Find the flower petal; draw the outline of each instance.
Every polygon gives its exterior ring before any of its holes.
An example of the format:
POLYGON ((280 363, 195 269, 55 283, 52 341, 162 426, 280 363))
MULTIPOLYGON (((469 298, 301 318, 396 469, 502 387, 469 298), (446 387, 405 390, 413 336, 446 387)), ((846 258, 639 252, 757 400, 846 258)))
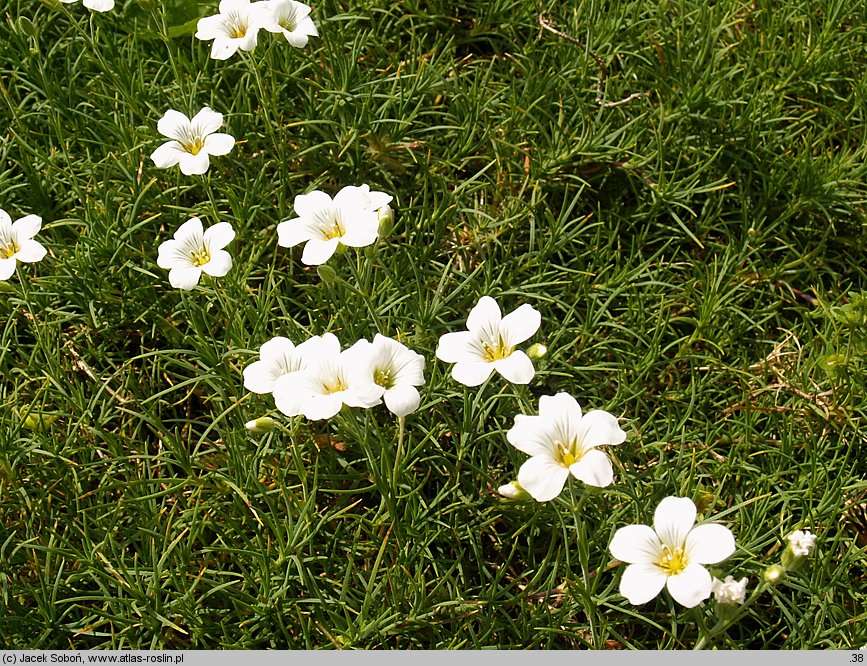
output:
POLYGON ((690 563, 695 562, 699 564, 716 564, 724 560, 735 552, 735 540, 731 531, 723 525, 711 523, 697 526, 690 531, 686 538, 685 550, 687 555, 687 559, 690 563))
POLYGON ((493 365, 480 360, 479 361, 469 360, 467 361, 460 361, 453 366, 451 374, 452 378, 465 385, 471 387, 481 385, 490 375, 493 370, 493 365))
POLYGON ((0 280, 7 280, 14 274, 16 265, 16 259, 12 256, 7 258, 0 258, 0 280))
POLYGON ((208 135, 205 139, 202 150, 211 155, 224 155, 230 152, 234 146, 235 142, 234 137, 226 133, 217 133, 208 135))
POLYGON ((297 195, 294 200, 293 206, 297 215, 302 218, 314 216, 319 212, 323 210, 330 210, 333 204, 331 197, 322 191, 314 190, 306 194, 297 195))
POLYGON ((613 471, 611 463, 607 456, 600 451, 594 449, 587 452, 583 456, 579 461, 569 467, 571 474, 586 484, 596 487, 605 487, 611 484, 613 480, 613 471))
POLYGON ((690 563, 680 574, 667 577, 667 588, 672 597, 679 603, 685 607, 692 608, 710 596, 712 588, 712 579, 708 571, 698 563, 690 563))
POLYGON ((294 218, 282 222, 277 225, 278 239, 278 245, 282 247, 291 247, 315 238, 310 226, 301 218, 294 218))
POLYGON ((469 314, 466 325, 468 331, 477 332, 495 329, 501 323, 501 311, 496 301, 492 298, 484 295, 472 309, 469 314))
POLYGON ((535 370, 531 360, 523 351, 514 351, 507 357, 493 362, 493 366, 501 375, 514 384, 528 384, 533 378, 535 374, 535 370))
POLYGON ((617 530, 609 546, 609 550, 614 558, 629 563, 638 563, 655 564, 662 554, 662 547, 658 536, 651 527, 644 525, 630 525, 617 530))
POLYGON ((519 450, 531 456, 545 456, 554 458, 557 446, 553 443, 556 438, 556 424, 541 416, 532 416, 520 414, 515 416, 514 425, 506 434, 507 440, 510 444, 519 450))
POLYGON ((232 267, 233 262, 230 254, 224 250, 218 250, 210 254, 212 259, 201 267, 205 273, 213 277, 224 277, 232 267))
POLYGON ((196 156, 184 151, 179 156, 180 169, 183 174, 188 175, 200 175, 206 173, 209 167, 209 158, 207 152, 201 150, 196 156))
POLYGON ((535 334, 539 328, 541 323, 541 316, 539 312, 529 304, 524 304, 501 319, 500 331, 503 336, 504 340, 508 346, 513 346, 525 341, 535 334))
POLYGON ((518 474, 518 482, 533 498, 540 502, 548 501, 558 496, 562 490, 570 471, 547 456, 535 456, 523 463, 518 474))
POLYGON ((578 439, 581 444, 582 449, 586 451, 595 447, 606 445, 616 445, 625 441, 626 433, 620 429, 616 417, 604 410, 591 410, 584 415, 578 428, 578 439))
POLYGON ((168 168, 178 164, 182 155, 188 154, 182 147, 179 142, 174 140, 164 143, 152 152, 150 156, 155 165, 159 168, 168 168))
POLYGON ((21 243, 19 252, 15 256, 19 261, 31 263, 40 261, 46 255, 47 251, 39 242, 28 238, 21 243))
POLYGON ((190 128, 190 120, 186 115, 176 110, 170 109, 158 121, 157 128, 160 133, 165 136, 178 141, 182 141, 188 135, 190 128))
POLYGON ((382 398, 387 408, 394 414, 399 417, 403 417, 413 412, 419 407, 420 401, 420 396, 418 391, 414 386, 404 384, 385 391, 382 398))
POLYGON ((235 232, 230 223, 226 222, 220 222, 208 228, 203 235, 203 241, 208 250, 212 252, 223 249, 227 245, 235 238, 235 232))
POLYGON ((305 265, 319 265, 325 263, 335 252, 339 244, 339 239, 335 238, 327 240, 323 240, 316 238, 309 239, 304 248, 301 259, 305 265))
POLYGON ((686 538, 695 523, 696 509, 691 499, 678 497, 667 497, 658 504, 654 514, 654 528, 663 543, 673 548, 679 548, 684 546, 686 538))
POLYGON ((213 111, 210 107, 204 106, 190 121, 193 135, 204 137, 217 131, 223 125, 223 114, 213 111))
POLYGON ((638 605, 648 602, 657 596, 666 584, 667 577, 658 567, 652 564, 642 562, 629 565, 624 571, 620 582, 619 591, 631 604, 638 605))
POLYGON ((437 348, 435 354, 438 359, 448 363, 455 363, 468 360, 472 356, 470 343, 474 337, 472 333, 465 331, 443 334, 439 339, 437 348))
POLYGON ((11 225, 12 233, 19 244, 26 240, 31 239, 38 233, 41 227, 42 218, 36 215, 28 215, 17 220, 11 225))
POLYGON ((202 269, 194 266, 176 267, 171 269, 169 273, 169 281, 172 286, 184 290, 192 290, 198 283, 201 276, 202 269))
POLYGON ((182 250, 190 249, 191 250, 198 250, 201 246, 203 242, 203 226, 199 217, 192 217, 181 225, 175 233, 174 238, 177 243, 183 246, 182 250))

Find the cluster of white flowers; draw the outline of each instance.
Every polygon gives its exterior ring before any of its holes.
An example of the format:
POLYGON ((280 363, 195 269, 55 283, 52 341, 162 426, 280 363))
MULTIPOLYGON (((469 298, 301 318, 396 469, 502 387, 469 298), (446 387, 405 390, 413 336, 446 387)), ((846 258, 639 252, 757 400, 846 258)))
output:
MULTIPOLYGON (((279 335, 261 345, 258 359, 243 370, 243 386, 252 393, 272 396, 277 410, 286 416, 320 420, 333 418, 345 407, 371 408, 383 404, 400 419, 420 408, 419 386, 424 385, 424 357, 391 338, 376 333, 372 341, 360 339, 345 350, 334 333, 324 333, 297 344, 279 335)), ((705 567, 720 563, 735 552, 735 539, 730 529, 712 521, 695 526, 697 510, 691 498, 671 496, 661 500, 654 513, 653 526, 637 524, 619 528, 608 546, 612 556, 628 564, 620 580, 620 593, 634 604, 644 604, 665 589, 681 605, 692 608, 713 595, 722 607, 744 603, 747 579, 714 579, 705 567)), ((559 496, 570 475, 589 486, 602 488, 614 483, 614 469, 605 447, 622 444, 627 438, 614 415, 600 409, 584 413, 576 399, 566 392, 540 396, 538 415, 517 414, 505 437, 510 445, 531 457, 520 466, 517 479, 498 488, 503 497, 547 502, 559 496)), ((446 333, 439 338, 435 357, 452 365, 451 378, 468 387, 481 386, 496 372, 512 384, 528 385, 536 375, 533 359, 545 354, 546 348, 537 342, 527 353, 517 348, 538 332, 542 315, 527 303, 504 316, 494 297, 482 296, 468 314, 465 331, 446 333)), ((373 244, 391 220, 393 196, 363 185, 341 188, 333 197, 317 189, 294 197, 294 217, 277 224, 277 245, 289 248, 304 244, 301 260, 306 266, 325 264, 341 246, 358 248, 373 244)), ((224 61, 240 50, 251 51, 256 47, 260 30, 282 35, 293 47, 303 48, 318 31, 310 16, 312 7, 294 0, 221 0, 218 13, 198 20, 195 38, 211 42, 211 58, 224 61)), ((175 109, 166 110, 156 128, 167 140, 149 155, 158 168, 178 167, 184 175, 203 175, 210 169, 210 157, 227 155, 236 146, 233 135, 217 131, 224 125, 223 115, 206 106, 191 117, 175 109)), ((234 264, 226 248, 236 235, 230 223, 220 221, 205 230, 199 217, 192 217, 159 246, 157 264, 168 271, 170 285, 191 291, 204 275, 224 277, 234 264)), ((14 222, 0 209, 0 281, 13 276, 17 261, 35 262, 45 257, 46 249, 32 238, 41 228, 41 218, 32 214, 14 222)), ((794 568, 814 550, 815 535, 799 530, 789 535, 784 567, 794 568)), ((277 423, 265 415, 246 424, 252 432, 269 432, 277 423)), ((102 12, 113 9, 116 0, 81 0, 86 8, 102 12)), ((778 565, 765 571, 764 581, 775 583, 786 569, 778 565)))
POLYGON ((301 261, 307 265, 317 265, 325 263, 341 245, 353 247, 363 247, 371 244, 378 238, 380 222, 380 211, 388 206, 394 197, 383 192, 371 191, 368 185, 343 187, 333 198, 318 189, 294 198, 294 209, 298 216, 280 223, 277 228, 279 246, 291 247, 305 242, 301 261))
POLYGON ((262 0, 252 3, 248 0, 222 0, 219 5, 219 13, 198 20, 196 38, 205 41, 212 41, 211 55, 212 59, 225 60, 232 56, 237 50, 252 51, 257 45, 259 31, 263 29, 269 32, 283 35, 292 46, 300 48, 306 45, 310 36, 319 36, 316 27, 309 15, 312 10, 309 6, 295 0, 262 0))
POLYGON ((418 409, 421 398, 416 387, 424 384, 424 358, 396 340, 377 334, 372 342, 362 339, 343 351, 338 339, 332 332, 308 339, 297 346, 285 337, 274 337, 260 347, 260 359, 246 367, 244 373, 244 387, 256 394, 272 394, 277 408, 287 416, 304 416, 311 420, 327 419, 336 415, 343 406, 369 408, 384 403, 389 410, 400 418, 418 409))

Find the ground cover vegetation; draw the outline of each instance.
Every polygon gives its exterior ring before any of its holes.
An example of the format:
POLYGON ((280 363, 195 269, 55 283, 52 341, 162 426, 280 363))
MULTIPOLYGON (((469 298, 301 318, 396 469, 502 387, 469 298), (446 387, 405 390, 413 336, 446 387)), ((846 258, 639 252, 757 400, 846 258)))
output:
POLYGON ((260 30, 257 45, 220 41, 216 1, 136 0, 73 2, 6 0, 0 12, 0 202, 6 276, 0 283, 0 635, 5 648, 852 648, 867 644, 865 428, 867 123, 867 3, 835 0, 775 3, 630 0, 622 2, 323 1, 314 5, 302 34, 260 30), (356 391, 340 412, 303 382, 326 373, 325 348, 343 363, 364 351, 379 395, 356 391), (269 376, 263 346, 277 336, 320 352, 306 380, 269 376), (309 220, 350 197, 364 214, 363 224, 319 236, 309 220), (387 359, 399 358, 414 369, 386 391, 387 359), (718 577, 710 597, 703 575, 718 577))

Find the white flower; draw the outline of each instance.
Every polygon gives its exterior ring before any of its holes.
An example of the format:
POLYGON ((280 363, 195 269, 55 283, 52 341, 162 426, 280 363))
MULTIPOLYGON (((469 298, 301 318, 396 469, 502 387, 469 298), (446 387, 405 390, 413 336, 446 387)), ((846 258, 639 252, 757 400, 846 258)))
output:
POLYGON ((219 14, 202 18, 197 23, 196 38, 205 41, 213 40, 210 58, 222 60, 229 59, 239 48, 245 51, 252 51, 257 44, 258 32, 263 26, 269 15, 263 8, 264 2, 256 2, 251 4, 249 0, 221 0, 219 7, 219 14))
POLYGON ((507 432, 507 439, 513 446, 532 457, 521 466, 518 475, 518 483, 538 501, 549 501, 559 495, 569 474, 589 485, 600 487, 608 486, 613 481, 613 469, 608 457, 595 447, 620 444, 626 439, 626 433, 620 429, 614 416, 602 410, 592 410, 582 416, 581 408, 575 399, 567 393, 560 393, 554 396, 542 396, 539 400, 539 416, 519 415, 515 416, 515 425, 507 432))
POLYGON ((372 343, 366 340, 360 340, 348 350, 357 355, 354 362, 358 364, 359 371, 365 378, 369 378, 379 389, 381 397, 388 409, 398 417, 403 417, 417 409, 420 402, 420 396, 416 386, 424 384, 424 357, 397 341, 377 333, 372 343))
POLYGON ((273 33, 282 33, 287 41, 293 46, 299 48, 305 47, 310 36, 318 36, 317 29, 309 15, 312 7, 294 0, 270 0, 262 5, 266 11, 264 28, 273 33))
POLYGON ((279 246, 290 247, 306 242, 302 256, 302 262, 307 265, 321 265, 332 256, 340 244, 353 247, 362 247, 372 244, 378 236, 378 211, 392 200, 392 195, 370 190, 369 185, 343 187, 333 198, 319 190, 295 197, 294 208, 298 217, 282 222, 277 227, 279 246))
POLYGON ((203 174, 209 169, 209 155, 226 155, 233 147, 236 139, 227 133, 215 133, 223 124, 223 115, 204 106, 191 120, 184 114, 175 110, 168 110, 159 121, 157 127, 160 133, 172 139, 159 147, 150 156, 157 167, 167 168, 180 164, 181 172, 186 175, 203 174))
POLYGON ((357 354, 348 350, 341 352, 339 340, 332 333, 325 333, 310 351, 306 370, 283 375, 274 383, 273 394, 277 408, 288 416, 304 415, 311 420, 328 419, 337 414, 344 404, 353 407, 371 407, 380 403, 381 389, 365 377, 364 368, 357 364, 357 354))
POLYGON ((718 603, 732 605, 744 603, 747 583, 748 578, 744 577, 740 581, 736 581, 730 574, 723 582, 714 577, 712 583, 712 589, 714 597, 718 603))
POLYGON ((276 382, 280 377, 306 369, 311 352, 320 341, 318 337, 311 338, 297 346, 287 338, 278 336, 264 343, 260 349, 260 360, 253 363, 246 367, 243 372, 245 388, 253 393, 262 394, 272 393, 276 382))
POLYGON ((17 261, 30 263, 39 261, 46 255, 46 249, 38 242, 33 240, 33 236, 41 229, 41 217, 34 215, 29 215, 19 219, 13 223, 11 218, 4 210, 0 209, 0 280, 7 280, 14 274, 17 261))
POLYGON ((159 246, 157 263, 161 268, 170 269, 169 280, 172 286, 185 290, 192 290, 199 281, 203 271, 213 277, 224 277, 232 266, 232 258, 223 248, 234 239, 235 233, 230 224, 225 222, 215 224, 205 231, 199 218, 193 217, 183 224, 174 235, 174 239, 165 241, 159 246))
MULTIPOLYGON (((115 0, 83 0, 83 5, 89 9, 102 12, 108 11, 114 8, 115 0)), ((65 4, 70 4, 78 1, 76 0, 61 0, 59 1, 65 4)))
POLYGON ((440 338, 436 353, 437 358, 450 363, 455 363, 451 375, 457 381, 468 386, 481 385, 495 369, 509 381, 516 384, 528 384, 535 374, 532 362, 524 352, 514 350, 515 346, 531 337, 540 328, 541 314, 529 304, 525 304, 502 318, 499 306, 493 298, 484 295, 471 311, 466 324, 468 331, 444 334, 440 338))
POLYGON ((728 528, 714 523, 695 526, 696 508, 691 499, 667 496, 658 506, 654 515, 654 526, 632 525, 618 529, 609 546, 612 556, 630 564, 623 573, 620 583, 620 593, 633 604, 642 604, 654 598, 665 586, 676 601, 686 607, 692 608, 710 596, 712 588, 711 576, 703 565, 720 563, 735 551, 734 537, 728 528))
POLYGON ((815 545, 816 535, 811 534, 809 530, 803 531, 797 530, 787 537, 792 554, 797 558, 801 558, 808 557, 814 549, 815 545))

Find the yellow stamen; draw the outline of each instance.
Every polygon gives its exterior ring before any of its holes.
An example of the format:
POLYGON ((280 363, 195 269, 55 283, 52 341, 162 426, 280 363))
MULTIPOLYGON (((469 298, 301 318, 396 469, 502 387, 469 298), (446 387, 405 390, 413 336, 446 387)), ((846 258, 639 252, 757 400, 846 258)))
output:
POLYGON ((378 385, 388 389, 392 388, 394 385, 394 381, 392 377, 390 372, 386 370, 376 369, 374 372, 374 382, 378 385))
POLYGON ((668 576, 674 576, 683 572, 688 564, 687 558, 683 548, 679 547, 673 549, 664 544, 662 548, 662 553, 657 564, 668 576))
POLYGON ((7 259, 13 256, 20 251, 20 247, 16 245, 14 241, 10 240, 7 245, 0 245, 0 258, 7 259))
POLYGON ((513 347, 506 344, 502 337, 498 334, 496 343, 483 342, 483 350, 482 357, 487 362, 492 362, 506 358, 513 352, 513 347))
POLYGON ((211 258, 208 249, 203 247, 196 251, 191 252, 191 257, 193 265, 197 267, 201 267, 209 262, 211 258))
POLYGON ((574 441, 567 445, 559 441, 555 441, 555 445, 559 452, 559 460, 560 464, 567 468, 579 461, 583 458, 584 452, 578 447, 574 441))

